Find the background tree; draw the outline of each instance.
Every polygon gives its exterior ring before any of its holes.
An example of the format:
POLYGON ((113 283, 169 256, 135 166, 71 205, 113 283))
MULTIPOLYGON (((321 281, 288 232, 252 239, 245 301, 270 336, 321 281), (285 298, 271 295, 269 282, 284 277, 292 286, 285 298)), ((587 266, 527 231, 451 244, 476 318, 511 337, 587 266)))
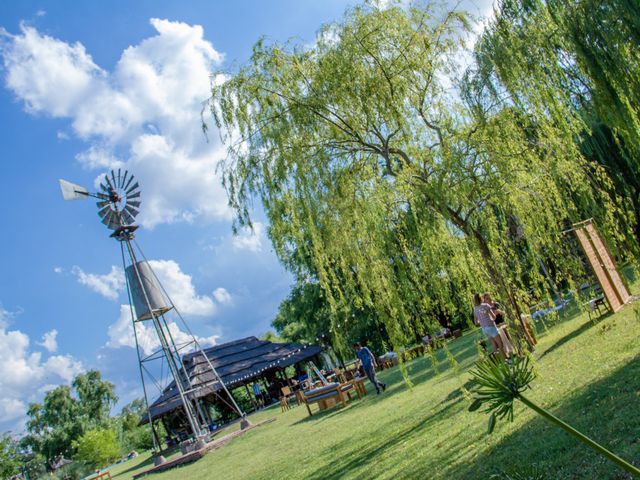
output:
POLYGON ((100 425, 108 421, 111 407, 117 402, 118 398, 114 392, 115 387, 112 383, 102 380, 101 373, 96 370, 92 370, 86 373, 78 375, 74 380, 73 385, 78 399, 78 403, 82 416, 84 414, 86 423, 90 425, 100 425))
POLYGON ((46 393, 43 404, 30 404, 27 414, 28 418, 26 426, 27 435, 23 439, 23 444, 34 451, 43 455, 48 463, 60 454, 68 458, 72 456, 72 442, 81 435, 85 428, 80 415, 78 403, 72 396, 70 387, 62 385, 46 393))
MULTIPOLYGON (((149 425, 140 425, 140 421, 146 414, 146 406, 143 398, 134 400, 123 407, 118 417, 120 431, 119 442, 121 446, 123 455, 133 450, 147 450, 153 448, 153 440, 151 430, 149 425)), ((156 432, 160 439, 165 435, 161 422, 155 426, 156 432)))
POLYGON ((31 450, 44 456, 48 462, 60 455, 70 458, 73 454, 73 441, 77 439, 90 428, 103 427, 109 424, 109 410, 117 400, 113 384, 101 379, 101 374, 97 371, 90 371, 76 377, 72 384, 75 389, 75 396, 71 386, 61 385, 46 393, 43 403, 30 404, 27 413, 28 418, 26 426, 27 435, 22 439, 22 444, 31 450))
POLYGON ((0 437, 0 478, 9 478, 19 473, 24 461, 24 457, 19 451, 19 446, 17 441, 12 438, 9 434, 2 434, 0 437))

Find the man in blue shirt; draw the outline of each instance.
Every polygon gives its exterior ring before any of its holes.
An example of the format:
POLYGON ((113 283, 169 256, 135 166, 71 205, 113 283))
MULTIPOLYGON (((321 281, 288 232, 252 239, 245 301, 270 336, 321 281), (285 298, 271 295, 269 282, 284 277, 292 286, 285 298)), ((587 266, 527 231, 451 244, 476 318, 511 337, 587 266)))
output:
POLYGON ((357 356, 368 378, 375 387, 378 394, 386 389, 386 384, 378 380, 375 370, 376 364, 375 358, 371 352, 367 347, 362 347, 361 343, 354 343, 354 347, 357 356))
POLYGON ((257 408, 259 409, 263 407, 264 407, 264 401, 260 384, 257 382, 252 385, 254 394, 257 404, 257 408))

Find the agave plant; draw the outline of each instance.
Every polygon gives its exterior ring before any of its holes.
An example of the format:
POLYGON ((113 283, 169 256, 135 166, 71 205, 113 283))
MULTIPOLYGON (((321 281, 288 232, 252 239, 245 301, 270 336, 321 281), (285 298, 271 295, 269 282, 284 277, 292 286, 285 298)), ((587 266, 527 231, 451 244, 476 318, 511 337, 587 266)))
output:
POLYGON ((640 477, 640 469, 627 462, 533 402, 524 396, 522 392, 530 388, 530 384, 535 378, 533 367, 527 357, 515 358, 512 363, 506 363, 501 358, 489 357, 478 362, 475 369, 471 372, 473 376, 473 382, 479 387, 475 392, 474 399, 468 411, 475 411, 484 406, 482 411, 490 413, 488 432, 492 433, 495 426, 496 419, 513 419, 513 401, 517 399, 549 421, 575 437, 605 457, 636 476, 640 477))

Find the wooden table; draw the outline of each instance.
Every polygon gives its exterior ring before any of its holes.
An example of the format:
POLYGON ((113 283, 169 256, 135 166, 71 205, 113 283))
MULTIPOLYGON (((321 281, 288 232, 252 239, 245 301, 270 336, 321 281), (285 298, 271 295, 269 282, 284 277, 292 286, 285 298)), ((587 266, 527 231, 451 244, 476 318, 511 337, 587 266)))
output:
POLYGON ((359 392, 362 397, 368 393, 364 384, 365 380, 366 380, 365 377, 355 377, 354 379, 350 381, 354 386, 357 392, 358 391, 359 392))

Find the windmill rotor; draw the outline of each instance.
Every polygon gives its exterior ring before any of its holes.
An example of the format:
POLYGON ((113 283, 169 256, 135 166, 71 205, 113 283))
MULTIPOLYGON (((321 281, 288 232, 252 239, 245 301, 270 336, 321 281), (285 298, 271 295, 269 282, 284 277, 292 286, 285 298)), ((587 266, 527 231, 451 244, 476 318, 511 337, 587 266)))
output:
POLYGON ((94 193, 89 192, 85 187, 60 179, 60 186, 65 200, 84 199, 88 197, 93 197, 97 199, 98 215, 105 226, 110 229, 116 231, 120 229, 133 226, 141 204, 139 199, 141 194, 140 187, 134 176, 127 171, 120 169, 112 170, 104 175, 99 185, 99 191, 94 193))
POLYGON ((140 197, 139 183, 137 181, 131 185, 135 177, 125 170, 123 175, 122 169, 112 170, 104 176, 104 181, 100 183, 101 193, 107 198, 97 202, 98 210, 102 223, 112 230, 116 230, 121 227, 132 225, 139 212, 140 201, 132 199, 140 197))

